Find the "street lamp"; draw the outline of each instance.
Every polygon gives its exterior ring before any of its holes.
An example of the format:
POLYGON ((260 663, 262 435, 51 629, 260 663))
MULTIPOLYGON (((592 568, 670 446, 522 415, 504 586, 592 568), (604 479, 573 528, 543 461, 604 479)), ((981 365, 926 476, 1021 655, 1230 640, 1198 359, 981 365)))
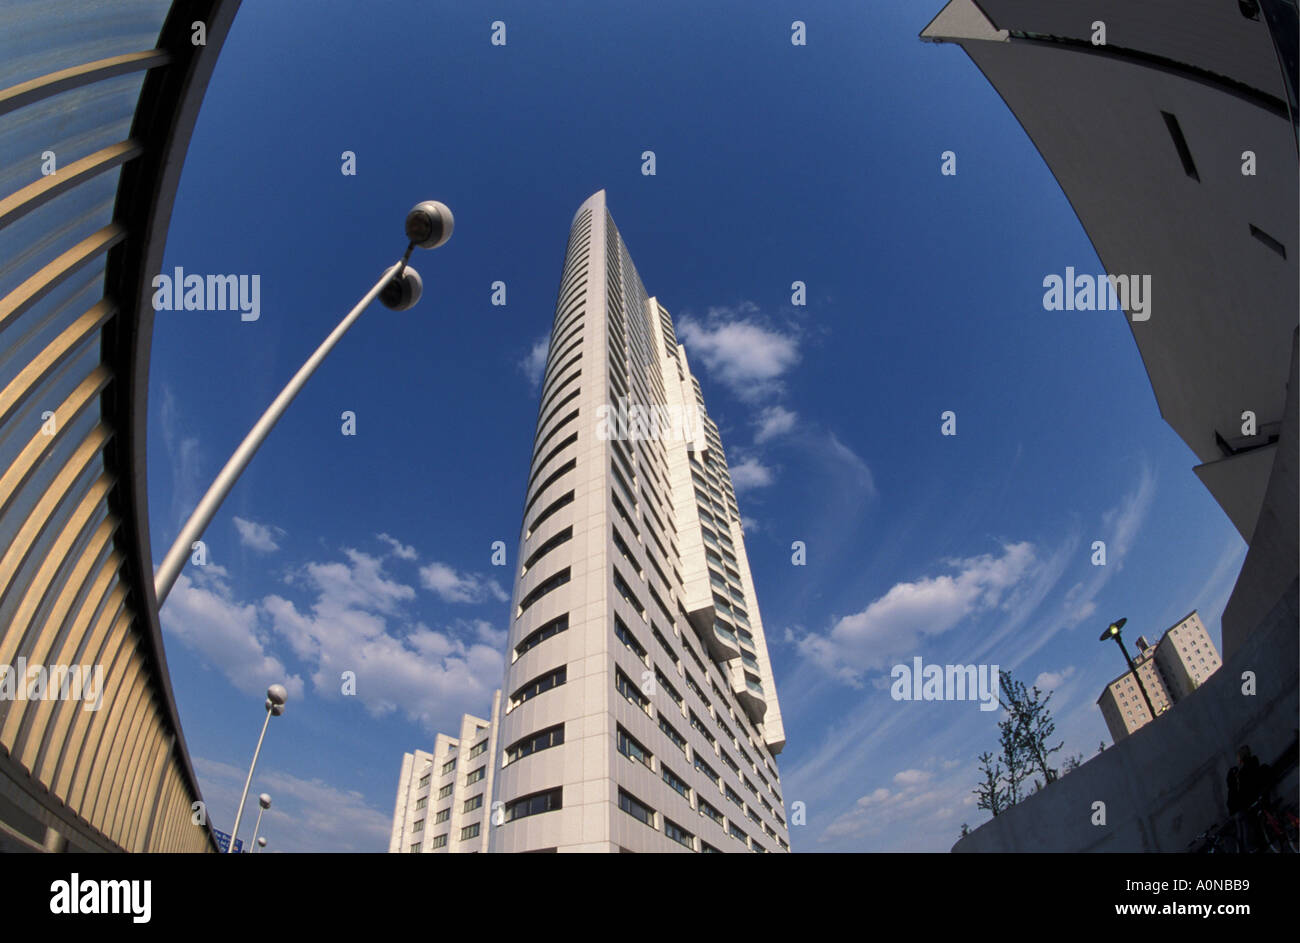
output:
POLYGON ((267 843, 267 839, 264 837, 258 837, 256 843, 256 848, 254 849, 254 853, 261 849, 266 847, 267 843))
MULTIPOLYGON (((273 683, 267 690, 265 705, 267 714, 250 767, 238 808, 229 846, 228 853, 233 853, 243 810, 254 773, 255 768, 271 716, 279 716, 283 713, 287 694, 283 685, 273 683)), ((265 797, 268 804, 262 808, 269 806, 269 797, 265 797)))
POLYGON ((1113 638, 1123 654, 1130 671, 1134 676, 1153 720, 1157 716, 1139 672, 1122 641, 1121 630, 1126 623, 1126 617, 1119 620, 1109 625, 1107 629, 1100 636, 1099 641, 1105 641, 1113 638))
MULTIPOLYGON (((271 797, 265 793, 259 794, 259 811, 254 830, 254 835, 259 837, 260 829, 260 825, 264 811, 268 809, 271 805, 271 797)), ((257 837, 257 843, 253 849, 252 853, 256 853, 257 847, 265 845, 265 838, 257 837)))
POLYGON ((292 378, 249 432, 213 482, 181 530, 155 575, 156 604, 161 607, 179 575, 195 541, 199 538, 265 438, 318 366, 375 297, 392 310, 406 310, 417 303, 422 293, 422 281, 416 271, 406 264, 415 248, 438 248, 450 238, 455 223, 449 207, 437 201, 424 201, 412 208, 405 220, 405 233, 409 241, 406 251, 397 264, 386 269, 380 279, 342 320, 292 378))

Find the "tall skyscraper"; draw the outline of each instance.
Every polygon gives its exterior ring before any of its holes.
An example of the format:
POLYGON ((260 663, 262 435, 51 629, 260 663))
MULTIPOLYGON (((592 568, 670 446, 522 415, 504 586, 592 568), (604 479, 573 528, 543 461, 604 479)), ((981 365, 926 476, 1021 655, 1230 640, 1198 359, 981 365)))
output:
POLYGON ((788 851, 788 833, 775 756, 785 744, 781 716, 734 493, 720 440, 666 310, 647 294, 600 191, 587 200, 574 216, 560 284, 526 491, 510 622, 491 851, 788 851))

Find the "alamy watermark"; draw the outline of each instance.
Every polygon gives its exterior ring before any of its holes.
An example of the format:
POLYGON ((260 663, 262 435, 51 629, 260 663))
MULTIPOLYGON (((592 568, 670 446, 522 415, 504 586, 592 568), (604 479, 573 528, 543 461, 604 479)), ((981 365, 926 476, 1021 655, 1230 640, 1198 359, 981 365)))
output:
POLYGON ((1152 295, 1150 274, 1093 275, 1086 273, 1075 274, 1074 267, 1068 266, 1064 276, 1049 274, 1043 279, 1043 308, 1049 311, 1074 311, 1121 310, 1130 313, 1133 322, 1142 322, 1150 320, 1152 295))
POLYGON ((703 439, 704 431, 701 411, 698 406, 689 403, 679 406, 644 405, 635 403, 629 404, 624 397, 619 397, 616 405, 603 404, 596 409, 597 437, 602 441, 614 440, 625 441, 648 441, 652 440, 693 442, 703 439))
POLYGON ((154 290, 152 305, 154 311, 240 311, 242 321, 257 321, 260 316, 260 275, 213 275, 185 274, 182 267, 176 266, 172 275, 163 274, 155 275, 150 285, 154 290))
POLYGON ((29 665, 24 657, 19 657, 15 665, 0 665, 0 701, 36 701, 45 700, 82 701, 84 710, 94 712, 102 707, 104 691, 102 665, 29 665))
POLYGON ((894 679, 891 688, 891 697, 897 701, 979 701, 979 711, 993 711, 999 706, 999 665, 924 665, 921 656, 915 656, 911 666, 900 664, 893 666, 890 676, 894 679))

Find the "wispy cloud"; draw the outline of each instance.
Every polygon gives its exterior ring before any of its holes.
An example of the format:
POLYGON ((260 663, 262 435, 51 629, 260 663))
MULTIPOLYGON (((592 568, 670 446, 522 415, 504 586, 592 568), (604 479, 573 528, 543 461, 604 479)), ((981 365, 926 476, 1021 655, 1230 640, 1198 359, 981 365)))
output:
POLYGON ((827 634, 810 634, 799 642, 799 652, 832 676, 858 686, 866 672, 883 669, 900 657, 915 654, 924 638, 945 633, 976 612, 999 606, 1037 563, 1033 544, 1022 542, 1004 545, 999 556, 988 554, 947 563, 955 572, 898 583, 859 612, 838 619, 827 634))
POLYGON ((416 549, 412 546, 403 544, 399 541, 386 533, 377 534, 377 539, 389 545, 393 556, 403 560, 413 561, 417 559, 418 555, 416 549))
POLYGON ((224 569, 214 564, 203 567, 191 567, 180 575, 161 612, 162 628, 171 636, 179 640, 224 675, 239 691, 260 697, 270 683, 284 683, 291 696, 301 697, 304 681, 271 651, 268 636, 261 626, 257 605, 238 602, 234 597, 224 569))
POLYGON ((274 552, 280 548, 276 538, 284 536, 285 532, 281 529, 262 524, 236 516, 233 521, 239 536, 240 543, 247 548, 260 552, 267 553, 274 552))
POLYGON ((758 307, 749 301, 734 307, 712 307, 703 321, 686 316, 681 319, 677 329, 689 358, 701 360, 709 374, 742 400, 752 402, 777 393, 782 389, 781 378, 800 361, 798 337, 792 333, 784 333, 768 325, 759 313, 758 307))
MULTIPOLYGON (((241 838, 247 848, 255 838, 251 831, 256 819, 257 808, 254 796, 265 790, 272 796, 272 806, 264 813, 260 833, 269 839, 265 852, 386 852, 391 825, 391 813, 371 806, 360 792, 335 787, 318 778, 303 779, 271 766, 258 768, 241 826, 241 838)), ((247 771, 233 765, 195 755, 194 765, 210 815, 217 827, 230 830, 247 771)))
POLYGON ((738 493, 771 485, 775 479, 772 470, 753 457, 749 457, 729 469, 734 489, 738 493))
POLYGON ((790 432, 794 427, 798 417, 796 413, 779 405, 773 405, 760 411, 755 420, 756 430, 754 440, 755 444, 761 444, 790 432))
POLYGON ((540 385, 545 370, 549 347, 549 337, 545 336, 534 342, 527 356, 520 361, 518 366, 528 380, 531 387, 535 389, 540 385))
POLYGON ((172 388, 165 383, 160 388, 159 424, 162 433, 164 452, 168 457, 171 475, 171 516, 178 530, 197 504, 202 492, 200 441, 196 436, 184 434, 186 427, 180 415, 179 406, 172 388))
POLYGON ((421 568, 419 572, 422 586, 432 591, 445 601, 455 603, 479 603, 487 599, 489 595, 500 602, 507 602, 509 597, 497 581, 478 574, 460 573, 448 565, 435 561, 421 568))

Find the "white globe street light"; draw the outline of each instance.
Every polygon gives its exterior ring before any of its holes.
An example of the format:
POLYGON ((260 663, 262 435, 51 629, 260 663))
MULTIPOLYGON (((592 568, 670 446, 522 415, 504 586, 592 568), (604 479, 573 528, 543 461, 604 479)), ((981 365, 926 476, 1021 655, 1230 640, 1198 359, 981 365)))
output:
MULTIPOLYGON (((271 716, 282 716, 288 693, 282 684, 272 684, 268 689, 265 703, 266 717, 244 786, 231 835, 228 853, 234 853, 236 841, 244 807, 269 722, 271 716)), ((269 808, 270 798, 263 794, 266 804, 262 808, 269 808)))

